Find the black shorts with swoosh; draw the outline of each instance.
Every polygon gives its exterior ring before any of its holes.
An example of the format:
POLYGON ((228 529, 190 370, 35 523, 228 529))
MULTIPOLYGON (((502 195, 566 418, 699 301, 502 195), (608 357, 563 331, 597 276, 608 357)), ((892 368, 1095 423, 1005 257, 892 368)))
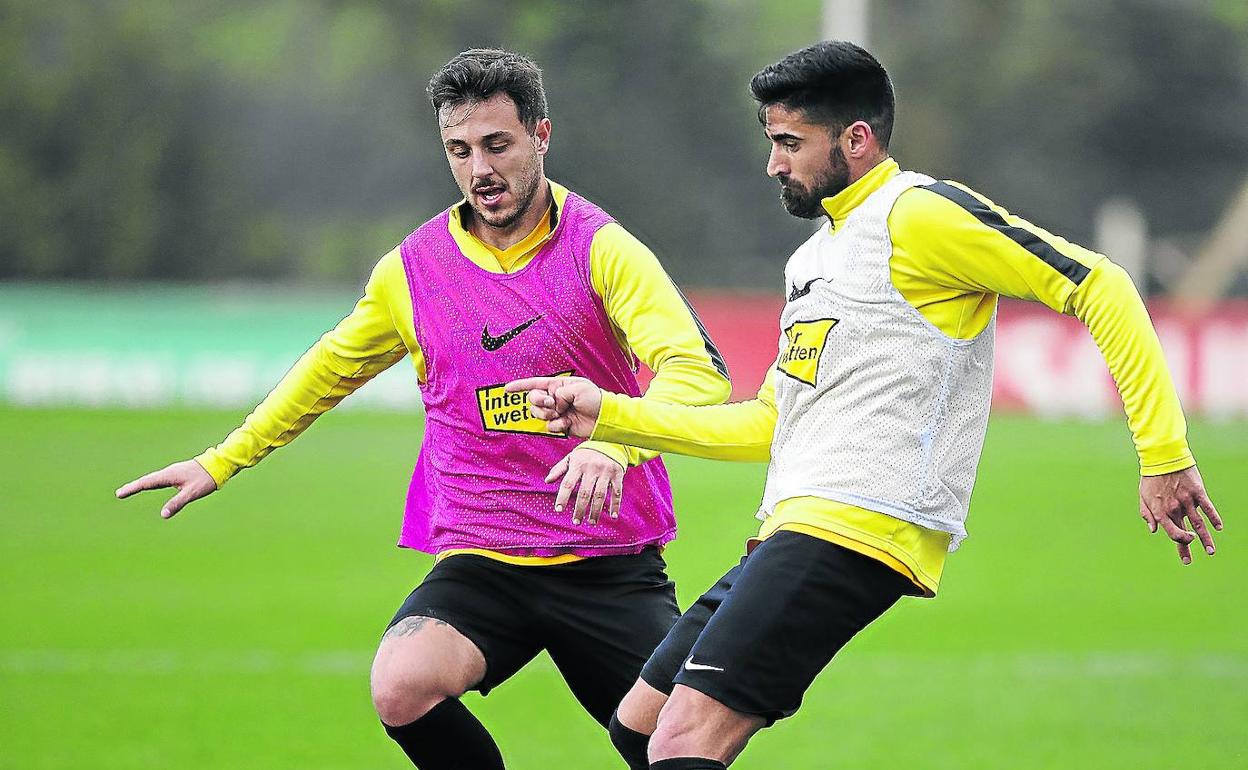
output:
POLYGON ((762 716, 770 723, 795 713, 814 678, 855 634, 893 605, 903 595, 913 593, 913 583, 882 563, 835 544, 802 533, 779 531, 764 540, 685 612, 641 670, 642 681, 669 695, 676 683, 693 688, 737 711, 762 716))
POLYGON ((593 557, 559 565, 514 565, 474 554, 457 554, 441 559, 405 600, 389 625, 416 614, 441 620, 468 638, 483 653, 487 668, 484 679, 473 688, 484 694, 513 676, 543 650, 547 651, 575 696, 592 717, 605 726, 619 703, 636 680, 641 666, 678 616, 675 592, 659 549, 650 545, 637 554, 593 557))

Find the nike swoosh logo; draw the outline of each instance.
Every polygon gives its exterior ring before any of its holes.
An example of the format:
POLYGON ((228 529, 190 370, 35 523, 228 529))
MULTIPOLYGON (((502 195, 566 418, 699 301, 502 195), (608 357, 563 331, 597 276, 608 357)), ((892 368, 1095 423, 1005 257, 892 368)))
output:
POLYGON ((802 288, 793 287, 788 298, 789 301, 793 301, 797 299, 805 296, 810 293, 812 285, 816 281, 824 279, 819 278, 815 278, 808 281, 802 288))
POLYGON ((487 323, 483 329, 481 340, 481 344, 484 349, 488 351, 495 351, 499 349, 519 335, 543 317, 541 314, 524 322, 512 329, 497 336, 492 336, 489 331, 487 323))
POLYGON ((694 671, 712 671, 723 672, 724 668, 695 663, 691 656, 685 661, 684 666, 685 670, 694 671))

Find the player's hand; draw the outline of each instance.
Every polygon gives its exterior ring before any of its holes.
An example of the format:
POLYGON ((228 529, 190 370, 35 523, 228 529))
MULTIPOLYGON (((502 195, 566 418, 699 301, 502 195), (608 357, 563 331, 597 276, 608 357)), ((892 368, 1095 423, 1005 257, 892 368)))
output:
POLYGON ((612 518, 618 518, 623 494, 623 481, 625 470, 618 462, 604 454, 588 447, 578 447, 553 466, 546 479, 547 483, 563 478, 558 490, 555 503, 555 511, 563 511, 575 490, 577 492, 573 512, 573 524, 596 524, 605 507, 612 518))
POLYGON ((124 485, 116 490, 116 495, 120 500, 142 491, 166 488, 175 488, 179 491, 165 503, 160 512, 161 517, 167 519, 173 516, 189 503, 213 492, 217 489, 216 483, 210 474, 194 460, 187 460, 170 465, 160 470, 154 471, 124 485))
POLYGON ((531 415, 547 421, 547 430, 582 438, 590 438, 601 410, 602 390, 589 379, 578 377, 534 377, 511 382, 506 385, 507 392, 527 392, 531 415))
POLYGON ((1140 485, 1140 513, 1152 533, 1160 526, 1177 545, 1178 553, 1184 565, 1191 562, 1191 543, 1198 538, 1207 554, 1214 555, 1215 547, 1211 532, 1204 519, 1215 529, 1221 531, 1223 524, 1205 489, 1198 469, 1194 466, 1184 470, 1162 475, 1142 477, 1140 485), (1189 523, 1184 527, 1184 519, 1189 523))

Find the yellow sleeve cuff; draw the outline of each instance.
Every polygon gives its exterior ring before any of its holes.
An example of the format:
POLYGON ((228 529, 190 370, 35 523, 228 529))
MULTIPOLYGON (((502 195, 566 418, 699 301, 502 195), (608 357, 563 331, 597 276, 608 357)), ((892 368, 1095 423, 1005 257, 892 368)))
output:
POLYGON ((209 448, 193 459, 212 477, 218 489, 236 473, 238 469, 226 460, 213 448, 209 448))
POLYGON ((1179 439, 1159 446, 1150 447, 1142 453, 1140 463, 1142 476, 1156 476, 1184 470, 1197 464, 1185 439, 1179 439))
POLYGON ((588 442, 599 443, 608 443, 601 439, 601 435, 610 431, 621 410, 621 401, 629 400, 627 396, 603 390, 598 419, 588 442))

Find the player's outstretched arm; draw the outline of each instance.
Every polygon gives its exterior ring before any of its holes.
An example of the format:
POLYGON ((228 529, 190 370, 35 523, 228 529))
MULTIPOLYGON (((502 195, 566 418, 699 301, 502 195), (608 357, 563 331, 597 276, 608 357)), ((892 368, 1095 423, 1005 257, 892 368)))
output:
POLYGON ((548 430, 570 435, 617 442, 640 448, 710 459, 753 462, 768 461, 777 417, 774 396, 774 379, 770 374, 755 399, 747 401, 699 406, 656 402, 646 398, 633 398, 603 391, 588 379, 573 377, 530 378, 509 383, 507 387, 510 392, 529 392, 530 414, 547 421, 548 430))
POLYGON ((162 469, 149 473, 122 486, 114 492, 120 500, 142 491, 169 488, 177 488, 177 493, 165 503, 160 512, 161 518, 168 519, 175 515, 188 504, 217 490, 217 485, 210 474, 193 459, 172 464, 162 469))
POLYGON ((1191 543, 1198 539, 1208 555, 1216 553, 1213 538, 1205 519, 1216 531, 1223 529, 1223 523, 1206 490, 1197 468, 1193 466, 1182 470, 1160 475, 1142 477, 1140 485, 1140 513, 1152 533, 1160 527, 1176 543, 1179 556, 1185 565, 1191 562, 1191 543), (1189 526, 1183 526, 1185 518, 1189 526))

